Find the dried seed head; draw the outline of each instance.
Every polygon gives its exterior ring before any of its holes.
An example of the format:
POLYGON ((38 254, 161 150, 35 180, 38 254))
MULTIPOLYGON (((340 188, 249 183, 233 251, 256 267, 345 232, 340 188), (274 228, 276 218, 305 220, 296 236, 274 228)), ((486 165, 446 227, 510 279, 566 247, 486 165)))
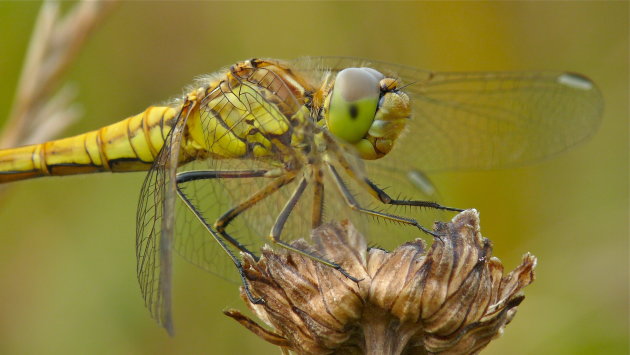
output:
POLYGON ((478 213, 472 209, 458 214, 449 224, 438 223, 435 230, 444 237, 437 238, 429 250, 421 239, 402 245, 392 252, 367 248, 365 240, 348 222, 325 225, 314 231, 312 246, 301 240, 293 243, 301 249, 310 250, 338 263, 353 276, 362 281, 355 283, 334 269, 295 253, 267 248, 258 263, 245 256, 244 264, 252 292, 265 300, 263 304, 251 304, 241 288, 242 297, 257 316, 275 331, 266 330, 252 320, 233 310, 225 313, 267 341, 299 354, 476 354, 502 332, 506 324, 510 322, 523 298, 521 289, 533 282, 536 257, 526 253, 521 265, 504 277, 502 263, 491 255, 491 242, 480 235, 478 213))

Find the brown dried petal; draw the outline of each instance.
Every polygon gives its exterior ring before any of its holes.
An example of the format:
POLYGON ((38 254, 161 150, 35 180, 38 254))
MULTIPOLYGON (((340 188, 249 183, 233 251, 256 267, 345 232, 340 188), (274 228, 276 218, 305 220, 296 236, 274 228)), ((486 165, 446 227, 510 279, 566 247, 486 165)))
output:
POLYGON ((324 225, 313 232, 313 246, 298 240, 293 245, 338 263, 351 275, 361 281, 355 283, 336 270, 303 255, 283 250, 274 251, 266 247, 258 263, 245 256, 244 264, 252 293, 265 299, 263 304, 251 304, 241 288, 242 297, 257 316, 276 331, 268 331, 237 311, 226 313, 266 341, 299 354, 466 354, 477 353, 502 332, 514 315, 517 307, 524 298, 521 290, 534 280, 535 257, 526 253, 521 265, 504 277, 503 266, 497 258, 491 256, 492 244, 480 235, 478 213, 473 209, 458 214, 449 224, 438 223, 435 230, 443 236, 436 239, 428 251, 424 242, 419 239, 388 252, 378 249, 367 249, 365 241, 348 222, 324 225))

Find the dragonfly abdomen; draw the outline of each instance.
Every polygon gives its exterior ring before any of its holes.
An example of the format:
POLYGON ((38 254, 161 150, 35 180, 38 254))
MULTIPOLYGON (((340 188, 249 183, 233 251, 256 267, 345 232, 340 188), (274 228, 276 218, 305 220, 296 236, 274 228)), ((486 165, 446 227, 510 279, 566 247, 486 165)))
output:
POLYGON ((57 176, 90 173, 108 171, 115 172, 138 171, 148 170, 162 147, 166 137, 171 129, 178 110, 171 107, 159 107, 151 106, 142 113, 105 127, 89 132, 75 136, 43 143, 4 150, 0 150, 0 183, 44 176, 57 176))

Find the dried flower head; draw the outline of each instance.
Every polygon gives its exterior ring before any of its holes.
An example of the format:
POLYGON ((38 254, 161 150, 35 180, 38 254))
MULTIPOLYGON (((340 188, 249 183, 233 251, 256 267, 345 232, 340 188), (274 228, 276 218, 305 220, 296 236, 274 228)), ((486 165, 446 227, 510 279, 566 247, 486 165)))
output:
POLYGON ((264 304, 251 304, 241 288, 241 295, 256 315, 275 331, 267 330, 235 310, 225 312, 266 341, 282 347, 284 352, 290 351, 303 354, 476 354, 502 332, 505 326, 514 317, 517 307, 524 298, 521 289, 533 282, 536 257, 526 253, 521 265, 504 277, 501 261, 491 256, 492 248, 490 241, 480 236, 478 211, 468 210, 459 214, 449 223, 436 223, 435 231, 444 236, 436 239, 429 250, 421 239, 402 245, 392 252, 367 248, 365 240, 348 222, 324 225, 313 232, 313 246, 301 241, 293 242, 298 247, 313 251, 339 263, 352 275, 362 281, 355 283, 335 270, 296 253, 266 249, 258 262, 245 257, 244 264, 252 292, 264 299, 264 304))

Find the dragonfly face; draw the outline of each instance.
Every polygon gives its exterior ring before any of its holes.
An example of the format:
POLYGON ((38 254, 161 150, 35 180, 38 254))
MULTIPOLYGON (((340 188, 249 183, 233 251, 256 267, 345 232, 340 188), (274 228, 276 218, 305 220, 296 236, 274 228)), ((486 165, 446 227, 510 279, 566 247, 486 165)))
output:
POLYGON ((348 68, 338 72, 332 91, 328 96, 325 105, 326 125, 332 134, 355 147, 359 156, 363 159, 377 159, 382 157, 392 149, 394 142, 403 130, 411 113, 411 109, 408 96, 398 88, 398 80, 386 77, 375 69, 363 67, 364 68, 348 68))

